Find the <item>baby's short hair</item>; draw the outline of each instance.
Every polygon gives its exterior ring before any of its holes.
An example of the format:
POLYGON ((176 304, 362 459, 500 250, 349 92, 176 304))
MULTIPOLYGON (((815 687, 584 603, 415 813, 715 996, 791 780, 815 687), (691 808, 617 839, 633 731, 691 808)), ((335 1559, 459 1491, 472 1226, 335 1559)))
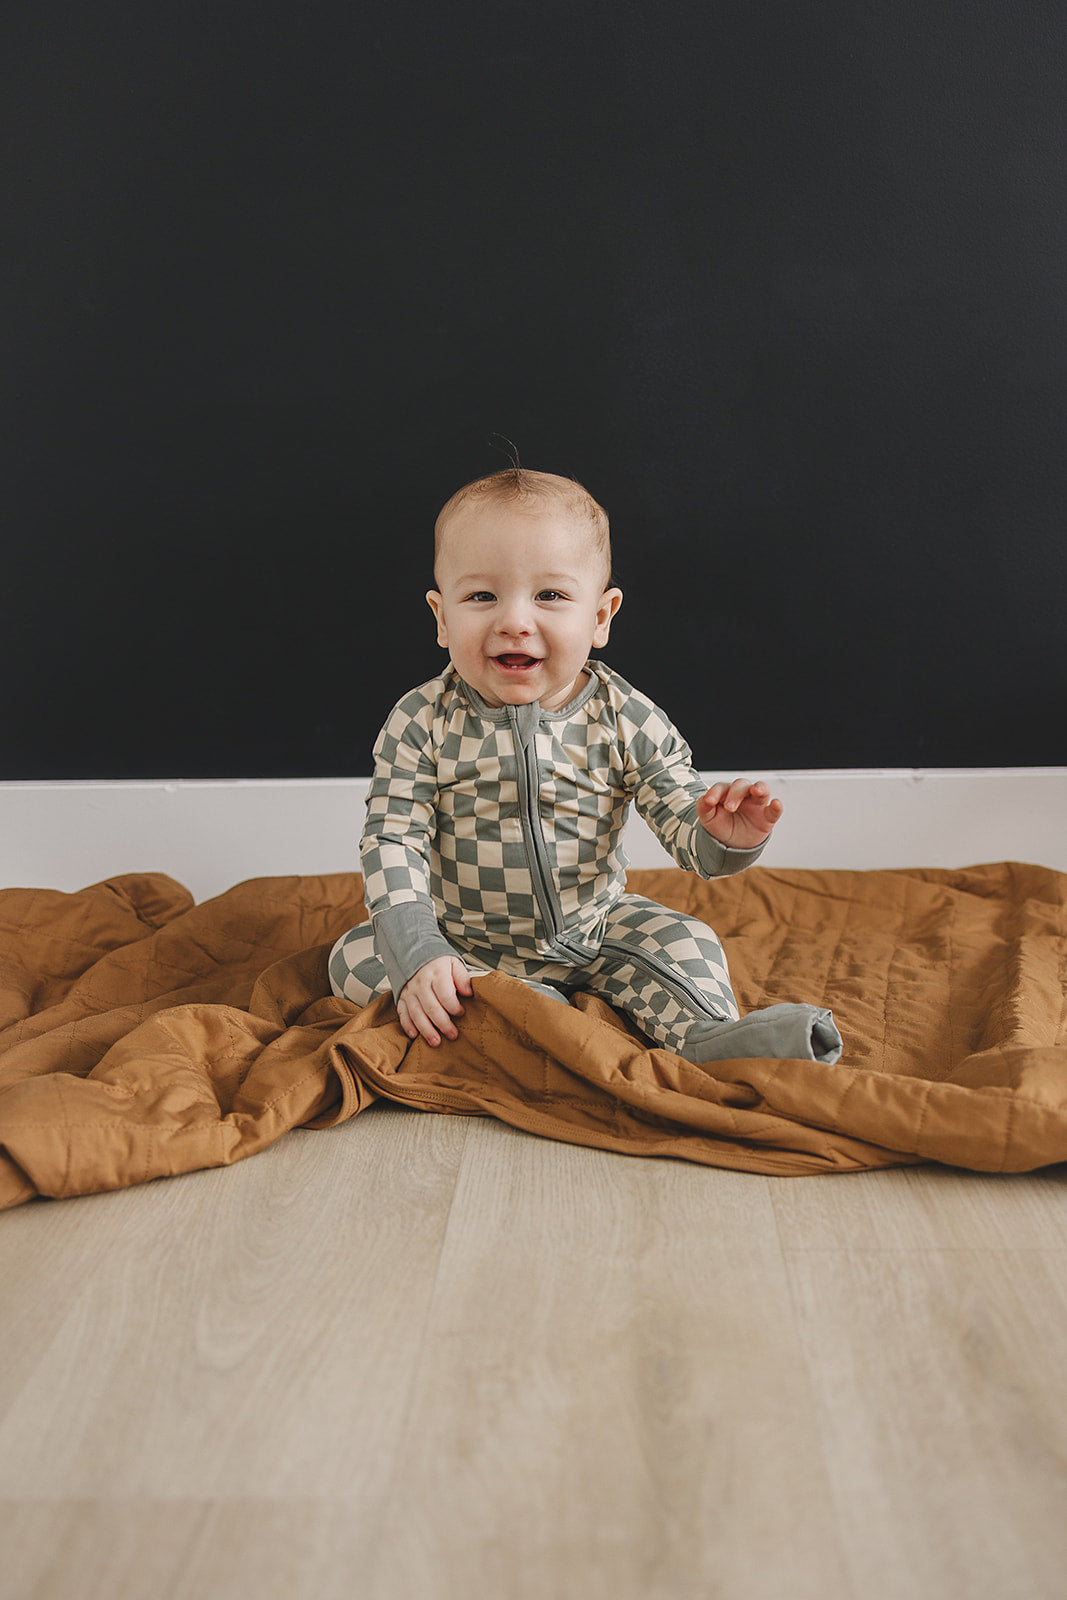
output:
POLYGON ((557 505, 572 513, 576 518, 588 520, 595 548, 604 560, 606 589, 611 583, 611 555, 609 519, 605 510, 582 485, 573 479, 518 466, 513 466, 464 485, 447 501, 436 519, 434 556, 436 565, 442 545, 442 536, 452 515, 463 505, 472 502, 506 505, 517 504, 533 509, 540 504, 557 505))

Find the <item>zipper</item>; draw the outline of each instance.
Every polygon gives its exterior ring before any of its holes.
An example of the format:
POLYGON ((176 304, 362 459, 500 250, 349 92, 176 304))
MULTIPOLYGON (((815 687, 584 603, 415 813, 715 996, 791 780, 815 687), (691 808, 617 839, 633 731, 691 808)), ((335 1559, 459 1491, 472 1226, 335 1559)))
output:
POLYGON ((581 964, 594 957, 596 952, 577 939, 571 939, 565 932, 563 915, 555 891, 548 850, 544 837, 539 808, 540 774, 535 742, 539 717, 536 702, 528 707, 506 706, 518 758, 518 784, 524 845, 536 899, 552 949, 572 961, 581 964), (532 716, 522 717, 524 711, 533 712, 532 716))
POLYGON ((518 757, 518 782, 523 839, 537 902, 552 944, 581 963, 604 951, 615 952, 637 966, 645 966, 662 985, 699 1014, 710 1015, 715 1021, 730 1021, 728 1014, 717 1009, 693 982, 654 957, 621 941, 604 939, 596 952, 567 938, 563 931, 563 920, 557 906, 538 805, 540 782, 535 744, 536 720, 524 730, 520 722, 521 707, 508 705, 506 709, 518 757))
POLYGON ((505 708, 511 725, 518 761, 518 782, 523 838, 537 902, 551 943, 556 943, 563 922, 557 911, 547 858, 547 852, 537 806, 540 784, 534 737, 536 727, 527 730, 525 739, 519 718, 520 707, 509 705, 505 708))
POLYGON ((700 1014, 710 1016, 713 1020, 725 1022, 732 1020, 727 1013, 719 1010, 695 984, 683 974, 669 967, 657 958, 622 941, 606 939, 600 945, 601 951, 613 952, 626 958, 628 962, 651 972, 663 987, 686 1002, 700 1014))

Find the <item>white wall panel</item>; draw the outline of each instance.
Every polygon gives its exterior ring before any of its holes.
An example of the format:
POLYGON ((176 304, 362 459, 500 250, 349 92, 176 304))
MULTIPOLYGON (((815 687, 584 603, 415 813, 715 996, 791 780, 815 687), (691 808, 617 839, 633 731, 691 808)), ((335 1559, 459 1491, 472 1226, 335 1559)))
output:
MULTIPOLYGON (((74 889, 114 874, 145 870, 169 872, 202 900, 248 877, 356 870, 367 779, 327 780, 0 784, 0 884, 74 889)), ((786 813, 762 861, 769 866, 841 867, 958 866, 999 859, 1032 860, 1067 872, 1067 768, 1040 769, 837 771, 763 773, 786 804, 786 813)), ((626 841, 633 866, 652 866, 670 861, 636 816, 626 841)))

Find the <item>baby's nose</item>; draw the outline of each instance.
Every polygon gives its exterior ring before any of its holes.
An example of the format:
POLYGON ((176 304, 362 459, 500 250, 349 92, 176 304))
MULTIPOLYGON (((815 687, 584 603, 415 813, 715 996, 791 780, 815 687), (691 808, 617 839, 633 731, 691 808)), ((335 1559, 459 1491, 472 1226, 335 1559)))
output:
POLYGON ((528 604, 520 601, 507 603, 501 610, 498 621, 498 631, 509 636, 528 635, 533 631, 533 623, 528 604))

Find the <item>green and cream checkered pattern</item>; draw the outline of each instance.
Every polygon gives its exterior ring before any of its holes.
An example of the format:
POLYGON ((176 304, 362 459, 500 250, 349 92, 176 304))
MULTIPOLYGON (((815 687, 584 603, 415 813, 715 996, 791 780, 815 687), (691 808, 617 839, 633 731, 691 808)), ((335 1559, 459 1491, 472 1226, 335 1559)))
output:
MULTIPOLYGON (((689 1039, 713 1024, 738 1018, 738 1008, 731 986, 725 953, 713 929, 695 919, 633 894, 625 894, 610 909, 605 919, 605 938, 598 955, 586 965, 529 961, 500 953, 494 959, 493 968, 529 982, 550 985, 566 995, 582 989, 597 994, 630 1016, 655 1043, 685 1055, 689 1039)), ((363 1007, 377 994, 389 993, 389 979, 375 948, 372 925, 366 921, 343 935, 332 950, 329 965, 332 990, 363 1007)))
MULTIPOLYGON (((378 738, 361 853, 368 910, 430 901, 444 937, 467 951, 516 956, 525 961, 553 959, 553 929, 545 926, 524 837, 520 798, 521 753, 505 708, 489 708, 450 670, 401 699, 378 738)), ((553 897, 569 942, 576 941, 594 955, 602 940, 607 913, 625 892, 626 859, 620 843, 631 800, 681 866, 708 875, 696 856, 696 800, 705 790, 685 741, 653 702, 600 662, 591 662, 590 681, 572 703, 557 713, 541 712, 534 735, 540 788, 534 799, 546 850, 553 897)))

